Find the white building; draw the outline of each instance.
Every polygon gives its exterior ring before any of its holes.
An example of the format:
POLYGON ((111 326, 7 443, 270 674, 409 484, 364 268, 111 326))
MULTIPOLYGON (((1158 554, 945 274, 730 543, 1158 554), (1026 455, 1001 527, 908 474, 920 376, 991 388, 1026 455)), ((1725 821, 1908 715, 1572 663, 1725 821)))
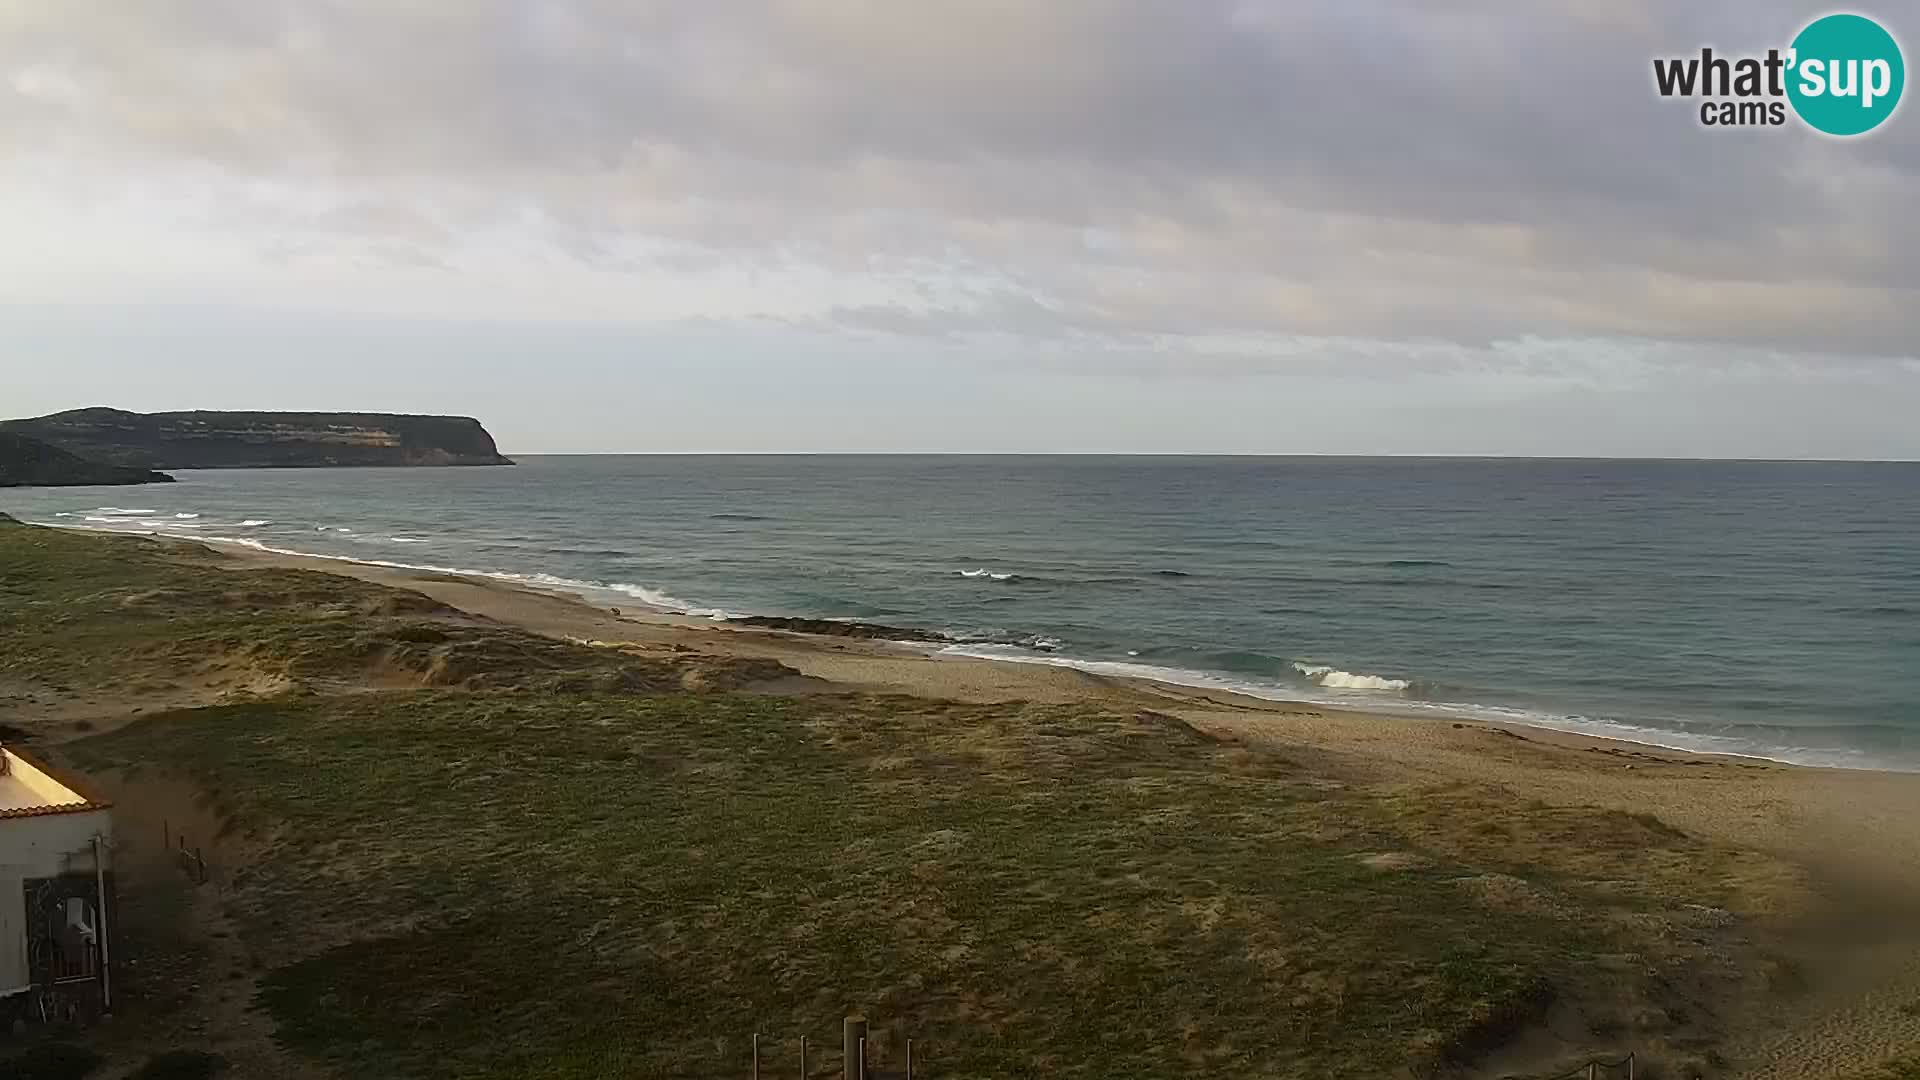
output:
POLYGON ((0 1022, 20 1018, 43 1021, 83 1018, 110 1006, 111 824, 108 804, 91 799, 11 749, 0 747, 0 1022))

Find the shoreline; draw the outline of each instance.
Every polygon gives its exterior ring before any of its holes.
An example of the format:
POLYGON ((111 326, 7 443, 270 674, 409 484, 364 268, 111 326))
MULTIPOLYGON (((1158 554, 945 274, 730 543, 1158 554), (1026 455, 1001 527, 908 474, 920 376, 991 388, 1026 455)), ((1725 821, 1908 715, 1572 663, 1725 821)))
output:
MULTIPOLYGON (((1623 741, 1469 718, 1448 719, 1262 698, 1043 664, 945 654, 919 644, 732 625, 710 619, 601 605, 553 586, 267 551, 188 538, 146 537, 184 561, 237 574, 253 569, 302 569, 420 593, 452 610, 444 615, 647 656, 686 652, 712 658, 774 660, 794 671, 735 691, 747 695, 871 695, 845 701, 885 716, 894 694, 902 718, 921 713, 925 701, 1062 705, 1110 715, 1172 719, 1275 770, 1270 783, 1354 790, 1393 803, 1435 802, 1488 825, 1549 808, 1610 812, 1669 831, 1695 857, 1750 850, 1778 859, 1777 901, 1749 911, 1751 933, 1805 975, 1802 991, 1772 999, 1764 1009, 1725 1017, 1727 1045, 1758 1080, 1839 1079, 1920 1041, 1920 893, 1920 774, 1781 764, 1721 755, 1674 752, 1623 741)), ((125 725, 156 704, 150 697, 113 693, 76 700, 61 716, 40 714, 46 733, 97 733, 125 725)), ((1609 891, 1617 873, 1599 850, 1584 886, 1609 891)), ((399 686, 375 679, 366 688, 399 686)))
MULTIPOLYGON (((1528 733, 1546 739, 1781 766, 1839 772, 1920 776, 1920 768, 1900 768, 1870 760, 1861 764, 1798 760, 1764 752, 1685 745, 1685 735, 1619 722, 1460 702, 1346 700, 1338 695, 1293 694, 1277 683, 1271 695, 1247 679, 1221 673, 1115 660, 1095 660, 1043 652, 1018 656, 985 654, 980 650, 1008 643, 964 640, 920 628, 897 628, 946 639, 942 645, 928 640, 894 640, 871 634, 825 635, 799 630, 770 631, 740 623, 771 617, 693 604, 656 590, 631 591, 548 574, 489 571, 298 551, 271 546, 250 538, 186 535, 150 530, 100 528, 68 523, 35 522, 44 526, 79 531, 148 536, 162 541, 204 544, 244 559, 291 560, 317 570, 365 577, 341 567, 361 567, 403 576, 444 575, 566 599, 589 608, 618 607, 626 621, 718 628, 734 632, 779 632, 827 641, 883 642, 929 653, 938 659, 1069 670, 1175 695, 1205 693, 1289 708, 1316 708, 1409 722, 1481 724, 1528 733), (621 602, 601 605, 590 590, 621 602), (1153 673, 1117 669, 1155 669, 1153 673)), ((838 623, 865 628, 875 624, 855 619, 798 619, 804 622, 838 623)))
MULTIPOLYGON (((530 576, 451 569, 290 551, 242 541, 154 535, 160 541, 207 545, 242 563, 291 566, 437 594, 424 586, 460 584, 476 591, 523 597, 571 607, 581 619, 610 619, 626 627, 708 636, 722 633, 746 641, 777 639, 781 655, 862 656, 878 661, 912 658, 947 665, 982 665, 1006 671, 993 685, 1031 689, 1042 697, 1056 696, 1064 672, 1081 692, 1107 685, 1176 704, 1207 703, 1250 713, 1296 714, 1309 710, 1398 725, 1471 725, 1503 730, 1553 746, 1646 753, 1666 758, 1699 759, 1798 772, 1911 777, 1920 791, 1920 772, 1871 766, 1843 766, 1805 763, 1727 751, 1702 750, 1530 723, 1523 719, 1483 716, 1444 704, 1395 706, 1392 702, 1348 702, 1299 697, 1270 697, 1231 685, 1176 681, 1144 675, 1096 670, 1099 665, 1134 666, 1045 655, 1026 657, 995 656, 963 651, 976 643, 955 642, 948 645, 862 634, 834 635, 746 624, 743 620, 765 617, 730 612, 722 616, 657 608, 603 605, 580 591, 586 584, 541 582, 530 576)), ((490 612, 476 612, 543 633, 542 621, 490 612)), ((619 640, 552 634, 599 645, 622 644, 619 640)), ((873 625, 855 620, 821 620, 865 627, 873 625)), ((63 525, 84 531, 118 532, 63 525)))

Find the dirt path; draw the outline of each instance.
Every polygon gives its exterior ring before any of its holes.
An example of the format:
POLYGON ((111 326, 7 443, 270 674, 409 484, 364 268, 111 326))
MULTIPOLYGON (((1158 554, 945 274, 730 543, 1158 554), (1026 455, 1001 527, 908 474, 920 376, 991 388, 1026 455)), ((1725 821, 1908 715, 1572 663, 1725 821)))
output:
POLYGON ((135 1072, 151 1053, 168 1048, 213 1051, 226 1059, 228 1080, 327 1080, 329 1074, 283 1052, 274 1041, 272 1018, 254 1007, 264 967, 243 940, 232 914, 233 877, 261 853, 252 845, 224 834, 222 819, 201 792, 186 783, 146 775, 132 781, 111 774, 94 781, 116 808, 115 850, 125 955, 117 960, 126 974, 116 1022, 93 1032, 93 1043, 109 1060, 100 1077, 115 1080, 135 1072), (183 867, 178 845, 184 836, 187 850, 203 854, 208 870, 204 883, 183 867))

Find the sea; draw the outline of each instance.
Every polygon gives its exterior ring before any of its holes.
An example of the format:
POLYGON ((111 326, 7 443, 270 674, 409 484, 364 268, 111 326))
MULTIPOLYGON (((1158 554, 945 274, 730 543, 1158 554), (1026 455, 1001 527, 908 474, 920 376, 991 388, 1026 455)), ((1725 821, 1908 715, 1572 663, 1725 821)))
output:
POLYGON ((1920 771, 1920 463, 1881 463, 1281 457, 1001 456, 607 456, 524 456, 514 468, 183 470, 171 486, 0 490, 0 511, 40 524, 186 537, 361 562, 468 573, 578 592, 599 603, 720 617, 743 613, 853 619, 945 631, 955 639, 941 651, 1388 712, 1491 719, 1670 747, 1824 766, 1920 771))

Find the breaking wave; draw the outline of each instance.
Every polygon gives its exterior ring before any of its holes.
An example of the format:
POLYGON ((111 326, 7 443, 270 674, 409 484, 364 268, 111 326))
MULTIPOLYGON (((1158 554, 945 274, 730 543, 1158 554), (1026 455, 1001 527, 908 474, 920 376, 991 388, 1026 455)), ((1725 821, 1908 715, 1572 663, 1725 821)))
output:
MULTIPOLYGON (((63 525, 57 526, 88 531, 148 536, 167 536, 242 547, 267 553, 394 569, 484 578, 544 589, 555 589, 622 596, 636 600, 661 613, 719 620, 740 617, 740 613, 690 602, 653 587, 633 583, 584 580, 543 573, 525 573, 352 557, 273 546, 251 537, 172 532, 168 530, 199 528, 193 523, 153 520, 137 522, 155 527, 138 529, 63 525)), ((244 526, 261 522, 240 522, 244 526)))
POLYGON ((1411 684, 1408 680, 1370 674, 1346 672, 1327 665, 1308 664, 1295 662, 1291 666, 1314 684, 1329 689, 1395 691, 1407 690, 1411 684))

